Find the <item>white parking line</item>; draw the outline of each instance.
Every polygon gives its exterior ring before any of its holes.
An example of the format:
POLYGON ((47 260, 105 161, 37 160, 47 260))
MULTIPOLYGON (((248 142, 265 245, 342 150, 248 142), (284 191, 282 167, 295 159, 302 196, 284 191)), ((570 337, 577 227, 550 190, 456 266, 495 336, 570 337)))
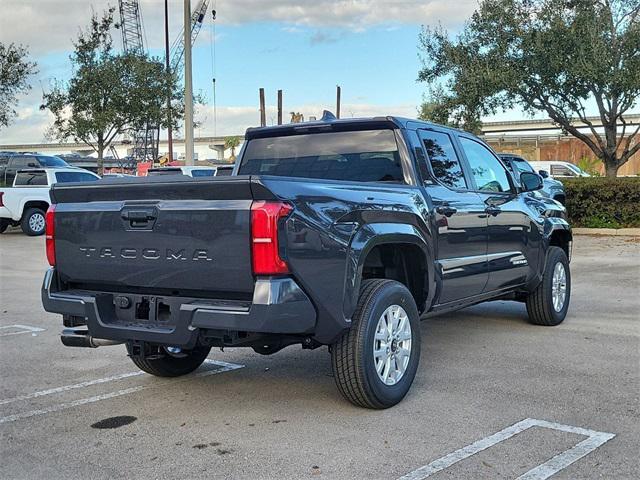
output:
POLYGON ((34 336, 39 332, 45 331, 45 329, 26 325, 16 324, 12 324, 14 325, 0 326, 0 330, 3 329, 10 329, 12 328, 21 330, 16 332, 0 333, 0 337, 10 336, 15 335, 21 334, 30 333, 34 336))
MULTIPOLYGON (((8 423, 23 419, 47 414, 79 406, 125 395, 137 392, 143 390, 181 382, 196 377, 203 377, 239 369, 245 367, 243 365, 226 362, 206 359, 204 364, 219 367, 194 373, 186 376, 182 378, 133 387, 104 394, 81 399, 70 402, 62 403, 40 409, 28 411, 2 417, 0 417, 0 424, 8 423)), ((127 373, 72 385, 68 385, 8 399, 0 401, 0 404, 4 404, 11 403, 18 400, 26 400, 49 394, 59 393, 78 388, 82 388, 101 383, 120 380, 126 378, 142 375, 144 372, 131 372, 127 373)))
POLYGON ((71 390, 87 387, 94 385, 115 381, 136 376, 139 376, 145 373, 141 371, 136 371, 87 381, 75 384, 58 387, 53 388, 10 398, 0 400, 0 406, 18 401, 27 400, 43 396, 65 392, 71 390))
POLYGON ((517 480, 543 480, 548 478, 585 456, 616 436, 615 434, 597 431, 535 419, 528 418, 480 440, 442 457, 405 475, 397 480, 422 480, 463 460, 484 450, 508 439, 532 427, 541 427, 581 435, 589 437, 570 449, 555 456, 548 461, 532 469, 520 476, 517 480))

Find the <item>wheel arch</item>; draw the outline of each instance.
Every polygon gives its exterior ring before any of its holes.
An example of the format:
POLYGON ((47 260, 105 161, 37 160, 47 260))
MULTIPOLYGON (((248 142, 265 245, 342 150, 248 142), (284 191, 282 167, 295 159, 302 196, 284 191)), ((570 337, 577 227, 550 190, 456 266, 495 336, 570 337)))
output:
POLYGON ((22 205, 21 212, 21 218, 23 218, 27 210, 31 208, 36 208, 40 209, 45 212, 46 212, 50 205, 47 201, 39 199, 26 199, 22 205))
POLYGON ((351 318, 356 307, 362 281, 371 278, 385 278, 399 281, 409 289, 416 301, 419 311, 427 311, 432 301, 435 290, 432 241, 412 224, 381 223, 364 225, 352 238, 345 281, 343 306, 345 318, 351 318))

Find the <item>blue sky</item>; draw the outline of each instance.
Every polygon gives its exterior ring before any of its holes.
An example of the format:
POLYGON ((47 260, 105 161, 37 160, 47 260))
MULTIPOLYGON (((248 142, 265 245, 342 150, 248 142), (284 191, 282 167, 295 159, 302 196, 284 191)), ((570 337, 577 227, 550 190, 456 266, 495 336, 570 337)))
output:
MULTIPOLYGON (((219 135, 237 134, 258 123, 258 87, 265 87, 268 108, 267 122, 275 121, 276 90, 283 89, 285 118, 292 109, 308 116, 321 114, 323 108, 335 109, 335 85, 342 86, 342 116, 364 116, 386 114, 414 116, 426 86, 415 82, 420 65, 417 47, 421 25, 442 23, 455 32, 475 8, 475 0, 452 2, 441 0, 376 1, 372 0, 210 0, 218 12, 215 29, 215 56, 217 87, 217 123, 214 130, 219 135)), ((39 70, 31 79, 32 91, 20 99, 19 116, 10 127, 0 131, 0 143, 34 143, 43 141, 51 118, 49 113, 38 110, 42 92, 53 78, 64 81, 71 75, 69 55, 78 30, 87 26, 92 11, 100 12, 117 0, 45 0, 41 1, 3 0, 3 15, 0 19, 0 41, 21 43, 28 46, 39 70), (22 18, 33 18, 32 28, 24 29, 22 18)), ((196 135, 214 134, 211 80, 212 21, 209 12, 194 49, 194 89, 205 93, 207 104, 199 108, 197 116, 202 124, 196 135)), ((141 0, 146 40, 152 54, 163 56, 163 27, 162 4, 161 0, 141 0)), ((182 0, 170 0, 171 40, 180 34, 182 0)), ((114 31, 114 45, 120 49, 119 31, 114 31)))

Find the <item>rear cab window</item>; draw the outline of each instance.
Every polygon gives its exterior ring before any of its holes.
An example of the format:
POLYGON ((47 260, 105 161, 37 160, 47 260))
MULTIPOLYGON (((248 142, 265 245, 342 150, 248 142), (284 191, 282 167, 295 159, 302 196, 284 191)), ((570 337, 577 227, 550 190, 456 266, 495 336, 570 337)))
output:
POLYGON ((194 177, 205 177, 214 176, 215 172, 215 170, 211 169, 195 169, 191 171, 191 176, 194 177))
POLYGON ((14 186, 28 187, 29 186, 48 186, 47 176, 46 172, 42 171, 19 171, 16 175, 14 183, 14 186))
POLYGON ((238 173, 240 175, 266 175, 363 182, 379 182, 404 183, 404 176, 394 131, 390 129, 334 132, 328 132, 250 139, 247 144, 238 173))

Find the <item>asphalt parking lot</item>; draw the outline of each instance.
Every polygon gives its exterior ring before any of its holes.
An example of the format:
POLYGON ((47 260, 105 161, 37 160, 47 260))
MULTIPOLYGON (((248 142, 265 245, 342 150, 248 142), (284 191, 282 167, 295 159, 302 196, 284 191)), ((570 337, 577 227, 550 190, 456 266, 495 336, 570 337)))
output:
POLYGON ((65 348, 60 342, 61 317, 42 311, 39 286, 46 266, 43 237, 29 238, 16 231, 0 236, 0 473, 1 478, 165 478, 313 478, 342 479, 499 478, 639 479, 640 423, 639 413, 640 369, 640 240, 627 237, 576 237, 572 264, 573 293, 568 317, 561 326, 547 328, 528 325, 524 305, 511 302, 494 302, 424 321, 421 364, 410 394, 400 405, 385 411, 360 410, 343 400, 334 385, 327 348, 309 351, 292 346, 269 358, 241 348, 211 352, 210 361, 191 376, 173 380, 159 379, 138 372, 121 346, 86 349, 65 348))

